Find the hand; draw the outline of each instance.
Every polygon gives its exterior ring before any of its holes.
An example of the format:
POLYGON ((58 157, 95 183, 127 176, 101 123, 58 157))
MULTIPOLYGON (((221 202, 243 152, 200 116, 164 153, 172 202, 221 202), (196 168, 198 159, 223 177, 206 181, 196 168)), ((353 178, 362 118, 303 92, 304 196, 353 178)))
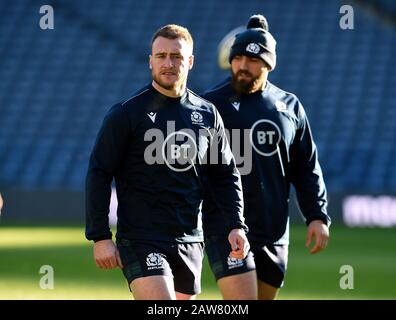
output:
POLYGON ((310 251, 311 254, 314 254, 323 250, 327 247, 328 242, 329 238, 329 229, 325 223, 323 221, 319 220, 314 220, 308 225, 307 236, 306 247, 308 248, 310 246, 312 238, 315 237, 315 245, 310 251))
POLYGON ((114 243, 111 239, 102 240, 98 241, 94 244, 94 256, 95 262, 97 267, 103 269, 112 269, 118 267, 123 268, 123 267, 119 253, 114 243))
POLYGON ((247 255, 250 248, 250 245, 243 229, 233 229, 229 234, 228 239, 230 243, 232 251, 231 250, 230 256, 236 259, 244 259, 247 255))

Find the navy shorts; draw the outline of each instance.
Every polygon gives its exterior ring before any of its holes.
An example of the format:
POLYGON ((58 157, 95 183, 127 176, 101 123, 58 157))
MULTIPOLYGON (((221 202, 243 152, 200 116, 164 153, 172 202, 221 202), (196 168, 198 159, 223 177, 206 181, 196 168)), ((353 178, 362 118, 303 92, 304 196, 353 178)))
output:
POLYGON ((288 245, 260 245, 251 241, 250 242, 251 249, 247 257, 243 260, 234 259, 229 257, 230 249, 227 235, 214 235, 205 238, 205 247, 211 269, 217 280, 223 277, 244 273, 256 269, 258 279, 274 287, 279 288, 283 286, 287 266, 288 254, 288 245))
POLYGON ((230 256, 231 248, 230 244, 228 240, 228 236, 224 235, 216 235, 212 236, 205 237, 205 248, 208 258, 211 269, 217 281, 218 280, 223 277, 228 276, 239 274, 255 270, 255 265, 252 253, 250 251, 245 259, 236 259, 230 256))
POLYGON ((251 250, 253 253, 256 266, 257 278, 262 281, 276 288, 280 288, 284 285, 284 280, 287 268, 288 254, 288 245, 275 245, 271 244, 265 245, 260 245, 250 242, 251 250))
POLYGON ((129 284, 134 280, 138 278, 157 275, 172 276, 174 281, 175 291, 186 294, 194 295, 201 293, 201 277, 204 243, 178 243, 143 240, 137 240, 117 239, 117 245, 124 268, 123 273, 129 284))

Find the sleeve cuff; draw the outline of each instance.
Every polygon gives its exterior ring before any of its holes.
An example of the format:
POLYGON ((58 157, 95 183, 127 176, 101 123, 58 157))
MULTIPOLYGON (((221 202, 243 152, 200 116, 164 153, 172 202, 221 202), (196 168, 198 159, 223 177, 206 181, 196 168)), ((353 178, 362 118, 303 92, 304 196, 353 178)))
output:
POLYGON ((329 216, 325 215, 315 215, 306 219, 306 224, 308 227, 310 223, 315 220, 319 220, 323 222, 323 223, 329 227, 330 227, 331 223, 331 220, 329 216))
POLYGON ((95 242, 95 243, 102 240, 107 240, 107 239, 111 240, 113 238, 111 237, 102 237, 100 238, 96 238, 92 240, 95 242))
POLYGON ((246 235, 249 231, 249 229, 247 225, 243 223, 239 223, 241 224, 232 225, 230 226, 228 231, 230 232, 231 230, 236 229, 240 229, 244 230, 244 231, 246 235))

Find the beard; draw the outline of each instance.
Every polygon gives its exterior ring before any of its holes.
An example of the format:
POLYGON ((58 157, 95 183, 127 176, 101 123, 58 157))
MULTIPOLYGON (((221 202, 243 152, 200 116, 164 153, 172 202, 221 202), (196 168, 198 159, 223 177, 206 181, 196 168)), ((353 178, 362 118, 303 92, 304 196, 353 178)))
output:
MULTIPOLYGON (((166 72, 174 72, 172 71, 163 71, 156 73, 152 70, 152 78, 158 85, 167 90, 174 90, 178 88, 183 85, 185 77, 186 76, 182 76, 178 77, 178 79, 172 82, 173 81, 163 81, 161 78, 161 73, 166 72)), ((176 71, 175 74, 177 74, 176 71)))
POLYGON ((250 72, 246 71, 239 70, 237 73, 232 72, 232 76, 231 83, 233 87, 238 93, 247 94, 252 93, 259 90, 262 86, 265 78, 265 74, 261 74, 258 76, 253 76, 250 72), (247 78, 240 80, 239 77, 241 75, 245 75, 247 78))

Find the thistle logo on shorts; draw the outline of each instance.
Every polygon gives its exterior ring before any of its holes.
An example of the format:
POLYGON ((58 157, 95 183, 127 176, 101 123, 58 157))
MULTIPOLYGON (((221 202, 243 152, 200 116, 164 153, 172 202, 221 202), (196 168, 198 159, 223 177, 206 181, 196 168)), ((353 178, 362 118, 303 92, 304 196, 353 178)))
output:
POLYGON ((149 253, 146 259, 146 265, 147 263, 148 270, 157 269, 162 269, 163 267, 164 261, 162 255, 158 253, 149 253))
POLYGON ((242 267, 243 265, 243 260, 241 259, 237 259, 230 256, 228 256, 227 260, 228 268, 231 269, 239 267, 242 267))
POLYGON ((252 146, 255 151, 261 155, 266 156, 271 156, 277 152, 278 152, 278 145, 281 139, 281 132, 279 127, 272 121, 266 119, 262 119, 255 122, 252 127, 250 131, 250 141, 252 146))
POLYGON ((203 124, 203 118, 202 114, 196 111, 193 111, 191 114, 191 118, 192 124, 201 125, 203 124))
POLYGON ((255 54, 259 53, 260 49, 259 45, 255 43, 249 43, 246 48, 246 51, 251 53, 255 54))

